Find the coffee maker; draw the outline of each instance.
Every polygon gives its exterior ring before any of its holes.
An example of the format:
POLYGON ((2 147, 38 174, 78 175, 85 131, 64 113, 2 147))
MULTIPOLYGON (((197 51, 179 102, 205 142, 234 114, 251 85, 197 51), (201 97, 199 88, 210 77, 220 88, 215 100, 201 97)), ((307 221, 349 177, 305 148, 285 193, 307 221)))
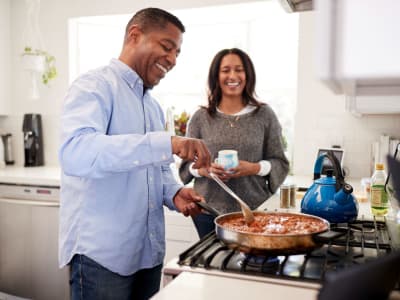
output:
POLYGON ((24 167, 38 166, 42 166, 44 164, 43 145, 42 123, 40 114, 25 114, 23 120, 23 128, 22 128, 24 136, 24 152, 25 160, 24 167))

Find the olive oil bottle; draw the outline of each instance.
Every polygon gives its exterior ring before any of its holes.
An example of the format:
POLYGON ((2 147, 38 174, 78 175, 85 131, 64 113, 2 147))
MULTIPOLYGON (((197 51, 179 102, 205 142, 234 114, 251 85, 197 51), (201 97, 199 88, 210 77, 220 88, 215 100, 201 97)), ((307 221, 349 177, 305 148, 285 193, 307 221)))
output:
POLYGON ((373 215, 378 216, 383 216, 387 215, 388 211, 388 196, 385 187, 386 178, 387 176, 384 169, 384 165, 378 162, 375 166, 375 170, 373 175, 371 179, 370 197, 371 203, 371 211, 373 215))

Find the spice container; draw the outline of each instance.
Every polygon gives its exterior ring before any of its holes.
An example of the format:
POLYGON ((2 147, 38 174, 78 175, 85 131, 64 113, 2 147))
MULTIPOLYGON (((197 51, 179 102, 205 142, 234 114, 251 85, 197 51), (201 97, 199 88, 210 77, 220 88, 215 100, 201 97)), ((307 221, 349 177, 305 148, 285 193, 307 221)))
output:
POLYGON ((290 185, 284 184, 280 186, 280 208, 289 208, 290 206, 290 185))
POLYGON ((290 187, 290 206, 291 208, 295 208, 296 206, 296 196, 297 186, 295 184, 291 184, 290 187))

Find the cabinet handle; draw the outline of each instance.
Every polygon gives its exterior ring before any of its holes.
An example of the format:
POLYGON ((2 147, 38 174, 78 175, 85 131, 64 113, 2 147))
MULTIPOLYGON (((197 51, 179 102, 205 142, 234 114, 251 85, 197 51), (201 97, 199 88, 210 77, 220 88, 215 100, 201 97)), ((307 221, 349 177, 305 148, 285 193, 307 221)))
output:
POLYGON ((6 198, 0 198, 0 202, 5 203, 13 204, 26 205, 38 206, 55 207, 59 207, 59 202, 42 201, 34 200, 13 199, 6 198))

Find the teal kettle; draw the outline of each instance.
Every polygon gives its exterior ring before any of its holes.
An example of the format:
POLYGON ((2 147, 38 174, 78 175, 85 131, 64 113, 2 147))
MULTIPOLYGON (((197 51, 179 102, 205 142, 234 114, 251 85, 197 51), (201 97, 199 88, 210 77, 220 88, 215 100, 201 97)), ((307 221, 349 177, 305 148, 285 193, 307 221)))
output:
POLYGON ((323 153, 318 157, 314 167, 314 181, 305 194, 301 202, 301 212, 321 217, 332 223, 345 223, 354 221, 358 215, 358 202, 352 193, 353 189, 351 185, 347 184, 344 179, 340 164, 331 150, 323 153), (323 162, 326 157, 331 163, 334 169, 329 169, 326 176, 321 177, 323 162))

